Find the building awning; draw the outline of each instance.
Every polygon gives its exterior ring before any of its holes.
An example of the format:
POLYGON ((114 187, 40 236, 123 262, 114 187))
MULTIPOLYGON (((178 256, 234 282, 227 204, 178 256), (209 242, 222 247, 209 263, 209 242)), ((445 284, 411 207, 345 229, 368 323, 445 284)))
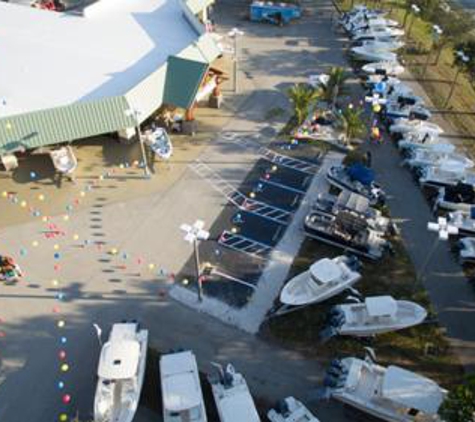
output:
POLYGON ((171 104, 185 109, 189 108, 192 104, 208 66, 206 63, 184 59, 176 57, 171 57, 168 62, 167 75, 165 87, 163 103, 167 104, 171 104))

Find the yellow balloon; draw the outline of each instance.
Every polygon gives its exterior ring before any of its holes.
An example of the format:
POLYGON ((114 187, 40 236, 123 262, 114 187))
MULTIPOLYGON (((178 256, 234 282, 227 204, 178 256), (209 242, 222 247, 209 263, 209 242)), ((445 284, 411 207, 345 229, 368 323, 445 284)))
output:
POLYGON ((45 200, 45 196, 43 194, 39 194, 41 195, 38 195, 38 200, 43 201, 45 200))
POLYGON ((67 422, 68 420, 68 416, 65 414, 60 414, 59 419, 60 422, 67 422))
POLYGON ((69 365, 66 363, 65 363, 61 365, 61 371, 63 372, 67 372, 69 369, 69 365))
POLYGON ((59 250, 59 245, 57 244, 56 243, 53 247, 54 250, 59 250))
POLYGON ((376 103, 373 107, 373 111, 377 113, 381 111, 381 105, 377 104, 376 103))
POLYGON ((68 221, 70 219, 69 215, 64 215, 63 218, 64 221, 68 221))
POLYGON ((20 206, 24 208, 27 206, 27 202, 23 200, 22 202, 21 200, 20 206))
POLYGON ((58 286, 59 285, 59 281, 57 279, 53 279, 52 282, 53 286, 58 286))
POLYGON ((154 270, 155 268, 155 264, 151 263, 152 264, 148 264, 150 265, 148 266, 150 270, 154 270))
POLYGON ((78 240, 79 239, 79 235, 78 234, 74 234, 73 237, 74 240, 78 240))
POLYGON ((39 244, 39 242, 37 241, 33 241, 32 244, 33 247, 37 247, 39 244))
POLYGON ((8 192, 7 191, 3 191, 2 193, 2 197, 6 198, 8 196, 8 192))
POLYGON ((59 320, 61 321, 58 321, 57 325, 59 328, 63 328, 65 325, 65 321, 63 320, 59 320))
POLYGON ((85 191, 81 191, 80 194, 81 197, 83 197, 87 194, 86 193, 85 191))

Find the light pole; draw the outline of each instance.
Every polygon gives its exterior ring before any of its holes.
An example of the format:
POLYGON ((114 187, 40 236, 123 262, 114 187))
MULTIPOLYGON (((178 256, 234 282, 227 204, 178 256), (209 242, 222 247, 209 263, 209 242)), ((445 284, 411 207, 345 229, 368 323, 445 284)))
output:
POLYGON ((197 220, 192 226, 188 224, 182 224, 180 228, 185 234, 184 240, 192 244, 194 249, 194 255, 198 288, 198 300, 201 302, 203 299, 203 289, 200 269, 199 254, 198 246, 200 240, 208 240, 210 233, 203 229, 205 223, 201 220, 197 220))
POLYGON ((136 135, 138 138, 140 145, 143 163, 144 163, 144 174, 145 178, 150 178, 150 171, 148 166, 143 137, 141 133, 140 126, 139 116, 140 112, 138 110, 134 109, 129 109, 125 111, 126 116, 133 116, 135 120, 136 125, 135 127, 136 131, 136 135))
POLYGON ((440 36, 442 35, 443 31, 438 25, 433 25, 432 30, 432 43, 429 49, 424 67, 422 76, 424 77, 426 73, 429 63, 431 53, 433 48, 437 43, 438 41, 440 36))
POLYGON ((442 217, 438 217, 437 222, 428 222, 427 225, 428 230, 431 231, 436 232, 438 235, 424 262, 419 271, 418 280, 422 280, 425 270, 431 259, 433 254, 437 248, 440 240, 447 241, 451 235, 458 235, 458 228, 450 224, 446 218, 442 217))
POLYGON ((411 21, 408 29, 407 38, 408 40, 410 37, 411 33, 414 22, 416 18, 416 15, 420 13, 421 10, 416 4, 412 4, 411 7, 413 14, 414 15, 411 21))
POLYGON ((238 37, 244 35, 244 32, 235 27, 233 29, 228 32, 228 36, 233 39, 234 43, 234 53, 233 80, 233 89, 234 93, 238 93, 238 80, 237 82, 238 74, 238 37))
POLYGON ((457 80, 461 71, 463 66, 469 62, 470 58, 462 51, 457 51, 456 54, 458 56, 462 63, 463 64, 459 65, 453 81, 451 87, 450 91, 447 97, 443 107, 446 108, 453 94, 457 80))

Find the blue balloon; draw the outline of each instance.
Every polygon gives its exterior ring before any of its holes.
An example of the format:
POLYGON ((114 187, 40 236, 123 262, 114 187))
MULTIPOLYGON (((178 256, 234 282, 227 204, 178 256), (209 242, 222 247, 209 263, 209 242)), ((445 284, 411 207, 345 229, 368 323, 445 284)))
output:
POLYGON ((385 91, 386 87, 386 83, 384 82, 379 82, 375 85, 374 90, 375 92, 381 93, 385 91))
POLYGON ((59 389, 63 389, 65 385, 64 386, 64 382, 60 381, 58 383, 58 387, 59 389))
POLYGON ((60 258, 60 254, 56 252, 55 254, 54 252, 54 257, 55 259, 59 259, 60 258))
POLYGON ((33 171, 31 171, 30 174, 31 179, 35 179, 37 176, 37 174, 33 171))
POLYGON ((68 343, 67 342, 67 338, 63 336, 60 340, 62 344, 68 343))

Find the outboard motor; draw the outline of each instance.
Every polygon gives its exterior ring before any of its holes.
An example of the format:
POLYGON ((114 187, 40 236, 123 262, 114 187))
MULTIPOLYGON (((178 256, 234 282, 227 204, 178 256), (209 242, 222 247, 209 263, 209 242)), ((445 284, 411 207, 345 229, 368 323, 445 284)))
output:
POLYGON ((286 417, 290 416, 290 410, 286 401, 287 400, 281 399, 283 400, 279 400, 274 407, 276 412, 284 417, 286 417))

